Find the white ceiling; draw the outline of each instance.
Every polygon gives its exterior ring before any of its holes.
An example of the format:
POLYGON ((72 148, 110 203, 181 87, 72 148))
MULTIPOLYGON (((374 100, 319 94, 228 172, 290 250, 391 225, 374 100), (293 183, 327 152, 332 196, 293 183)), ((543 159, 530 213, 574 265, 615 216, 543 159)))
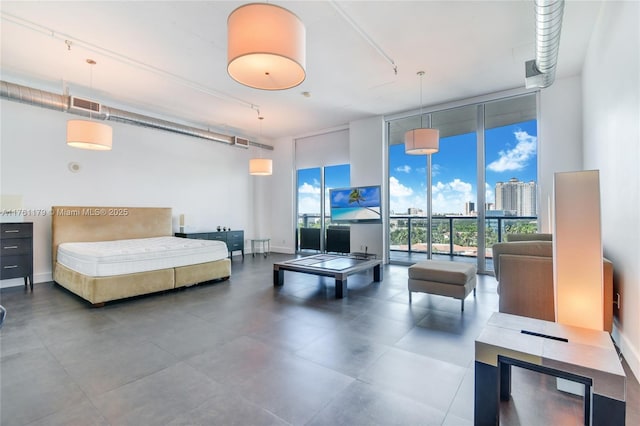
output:
MULTIPOLYGON (((420 105, 420 81, 416 71, 426 70, 423 85, 423 105, 431 105, 524 86, 524 62, 534 57, 534 1, 274 1, 299 16, 307 28, 307 79, 297 88, 281 91, 263 91, 241 86, 226 74, 226 20, 231 11, 247 1, 146 1, 19 2, 1 1, 2 14, 1 79, 61 94, 68 89, 71 95, 87 97, 114 107, 226 133, 267 138, 307 134, 343 125, 365 117, 417 109, 420 105), (338 10, 342 10, 397 66, 397 76, 389 60, 377 51, 338 10), (91 71, 85 60, 89 57, 98 62, 91 71), (265 118, 260 131, 257 108, 265 118), (70 50, 64 40, 73 41, 70 50)), ((590 35, 598 15, 601 1, 566 1, 557 74, 559 78, 580 73, 590 35)))

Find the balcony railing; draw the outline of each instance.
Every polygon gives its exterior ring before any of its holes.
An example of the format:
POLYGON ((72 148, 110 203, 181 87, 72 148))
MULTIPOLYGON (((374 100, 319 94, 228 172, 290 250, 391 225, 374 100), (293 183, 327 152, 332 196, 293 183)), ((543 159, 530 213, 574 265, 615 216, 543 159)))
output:
MULTIPOLYGON (((467 256, 476 257, 478 244, 478 220, 476 216, 433 216, 431 228, 432 242, 432 253, 454 256, 467 256)), ((395 215, 390 217, 389 225, 390 245, 390 250, 396 251, 427 253, 427 217, 421 216, 399 216, 395 215)), ((537 216, 502 216, 496 217, 486 216, 485 221, 485 244, 486 250, 485 257, 492 257, 491 247, 496 243, 503 241, 503 236, 509 233, 537 233, 537 216)))
MULTIPOLYGON (((476 216, 433 216, 431 225, 433 254, 466 257, 476 257, 478 244, 478 220, 476 216)), ((427 227, 428 219, 424 216, 392 215, 389 219, 389 234, 390 248, 391 252, 422 253, 427 253, 427 227)), ((534 233, 538 232, 536 216, 486 216, 485 221, 485 258, 492 258, 492 252, 491 248, 495 243, 503 241, 503 237, 510 233, 534 233)), ((320 227, 320 215, 311 215, 307 214, 298 216, 298 227, 320 227)), ((329 217, 325 216, 325 225, 330 226, 329 217)))

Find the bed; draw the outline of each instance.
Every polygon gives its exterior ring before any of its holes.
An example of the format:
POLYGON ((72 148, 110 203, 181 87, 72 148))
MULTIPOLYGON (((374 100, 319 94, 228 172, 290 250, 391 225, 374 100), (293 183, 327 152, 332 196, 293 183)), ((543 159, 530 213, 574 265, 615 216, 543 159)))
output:
POLYGON ((103 306, 105 302, 183 287, 214 280, 225 280, 230 277, 231 268, 225 245, 223 251, 213 245, 221 242, 215 241, 179 239, 172 236, 172 208, 69 206, 53 206, 52 211, 52 255, 53 279, 58 284, 86 300, 96 307, 103 306), (99 253, 103 243, 109 247, 108 252, 99 258, 109 264, 92 264, 87 260, 88 253, 99 253), (131 268, 129 253, 142 254, 143 269, 131 268), (165 248, 171 244, 184 246, 187 255, 167 254, 165 248), (218 252, 217 256, 204 255, 201 247, 207 245, 218 252), (72 251, 57 259, 60 245, 72 251), (150 248, 141 244, 142 239, 148 239, 155 246, 150 248), (91 243, 87 252, 85 246, 77 243, 91 243))

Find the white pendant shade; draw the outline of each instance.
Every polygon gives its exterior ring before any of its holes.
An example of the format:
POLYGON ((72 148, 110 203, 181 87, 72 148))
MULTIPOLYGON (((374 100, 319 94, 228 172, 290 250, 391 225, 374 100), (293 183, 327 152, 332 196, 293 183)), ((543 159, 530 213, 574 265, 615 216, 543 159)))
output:
POLYGON ((233 79, 242 84, 254 88, 268 90, 280 90, 292 88, 302 83, 306 75, 305 69, 306 59, 305 47, 306 41, 306 32, 303 23, 297 16, 286 9, 272 4, 252 3, 237 8, 228 16, 228 73, 233 79))
POLYGON ((67 123, 67 145, 77 148, 95 150, 112 150, 112 127, 95 121, 85 120, 69 120, 67 123))
POLYGON ((272 160, 263 158, 257 158, 253 159, 250 159, 249 167, 250 171, 250 175, 256 175, 263 176, 272 175, 272 160))
POLYGON ((405 143, 405 153, 411 155, 425 155, 437 153, 439 149, 439 129, 421 128, 416 129, 413 129, 406 132, 404 137, 405 143))

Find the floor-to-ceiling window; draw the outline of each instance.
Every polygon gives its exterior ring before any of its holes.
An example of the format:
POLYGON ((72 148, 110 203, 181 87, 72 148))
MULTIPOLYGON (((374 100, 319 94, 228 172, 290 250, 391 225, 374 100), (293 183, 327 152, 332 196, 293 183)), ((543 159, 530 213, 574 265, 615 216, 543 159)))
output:
POLYGON ((504 240, 506 235, 512 233, 536 233, 538 228, 537 163, 537 138, 536 95, 530 95, 485 103, 484 108, 484 119, 485 123, 484 144, 486 195, 485 225, 486 269, 493 270, 491 246, 495 243, 504 240))
POLYGON ((421 120, 440 130, 440 150, 429 157, 404 154, 403 136, 406 131, 419 126, 420 116, 404 117, 388 121, 389 163, 389 258, 391 262, 410 263, 424 259, 444 257, 455 260, 477 262, 480 272, 492 271, 491 246, 509 232, 535 232, 537 223, 536 172, 537 145, 536 94, 526 95, 428 112, 421 120), (507 188, 517 187, 507 208, 507 188), (431 218, 427 213, 427 202, 429 191, 431 195, 431 218), (431 184, 430 191, 426 188, 429 176, 431 184))
POLYGON ((322 193, 322 168, 317 168, 303 169, 297 170, 297 210, 298 214, 297 219, 297 250, 320 250, 320 234, 322 227, 321 201, 322 193))
POLYGON ((316 251, 324 250, 325 231, 330 219, 328 198, 329 190, 333 188, 348 187, 350 182, 349 149, 349 132, 346 128, 316 135, 295 139, 295 158, 297 185, 297 222, 295 230, 296 247, 297 251, 311 250, 316 251))
POLYGON ((297 209, 298 213, 297 228, 297 251, 312 250, 319 251, 324 249, 325 229, 331 225, 329 195, 331 189, 348 187, 350 183, 350 168, 348 164, 297 170, 297 209))

